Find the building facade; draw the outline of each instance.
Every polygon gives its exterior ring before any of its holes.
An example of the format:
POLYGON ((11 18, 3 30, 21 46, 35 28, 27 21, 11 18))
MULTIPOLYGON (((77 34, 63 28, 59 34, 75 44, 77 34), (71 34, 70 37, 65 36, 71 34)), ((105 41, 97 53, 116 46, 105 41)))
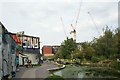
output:
POLYGON ((30 36, 22 34, 23 35, 19 34, 11 33, 12 37, 13 35, 15 39, 19 45, 20 46, 22 47, 22 52, 19 53, 19 65, 26 65, 27 63, 27 61, 25 60, 30 59, 31 60, 33 65, 38 64, 40 64, 40 56, 41 58, 40 51, 40 38, 38 37, 30 36), (19 39, 15 38, 16 35, 19 39))
POLYGON ((46 45, 48 46, 43 46, 42 48, 42 52, 43 56, 47 57, 52 56, 57 53, 57 52, 60 47, 61 46, 52 46, 46 45))
POLYGON ((43 46, 42 48, 42 52, 43 56, 49 57, 47 56, 53 56, 54 54, 52 52, 52 47, 50 46, 43 46))
POLYGON ((12 37, 2 23, 0 21, 0 78, 7 77, 12 77, 13 74, 11 73, 16 72, 16 62, 17 48, 18 46, 14 39, 12 37))

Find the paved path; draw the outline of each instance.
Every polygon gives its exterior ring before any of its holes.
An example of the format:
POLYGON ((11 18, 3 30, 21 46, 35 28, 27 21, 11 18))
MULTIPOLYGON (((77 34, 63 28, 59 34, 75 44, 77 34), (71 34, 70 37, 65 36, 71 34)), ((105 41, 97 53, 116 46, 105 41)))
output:
POLYGON ((57 65, 52 64, 54 63, 45 63, 43 64, 42 65, 42 66, 30 68, 21 67, 21 68, 20 72, 17 72, 16 77, 17 78, 45 78, 49 76, 49 71, 47 71, 47 69, 52 68, 58 67, 57 66, 57 65))
POLYGON ((49 71, 46 70, 52 68, 54 68, 58 66, 50 63, 47 64, 44 64, 40 67, 37 69, 35 73, 36 73, 36 77, 39 78, 45 78, 49 76, 49 71))

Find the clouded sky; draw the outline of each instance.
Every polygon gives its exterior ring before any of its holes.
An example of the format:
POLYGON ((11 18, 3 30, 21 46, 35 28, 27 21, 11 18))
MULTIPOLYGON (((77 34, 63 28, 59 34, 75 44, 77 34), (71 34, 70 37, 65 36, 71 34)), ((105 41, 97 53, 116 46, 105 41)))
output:
MULTIPOLYGON (((8 30, 8 31, 16 33, 17 32, 21 31, 25 31, 25 34, 29 35, 34 36, 40 37, 42 43, 40 44, 45 45, 56 45, 61 43, 66 37, 66 36, 71 37, 73 37, 69 34, 72 29, 70 25, 71 24, 75 25, 76 18, 81 0, 25 0, 27 1, 23 0, 0 0, 0 20, 8 30), (60 17, 62 17, 63 21, 63 22, 65 26, 63 27, 60 17), (66 34, 65 36, 64 30, 65 29, 66 34)), ((102 33, 102 29, 107 25, 111 28, 113 29, 117 27, 118 27, 118 1, 120 0, 84 0, 82 1, 82 5, 81 7, 78 21, 77 26, 77 42, 90 41, 94 38, 92 37, 99 37, 102 33), (91 17, 88 14, 88 12, 90 12, 97 26, 98 30, 96 28, 92 21, 91 17), (99 29, 100 35, 98 32, 99 29)))

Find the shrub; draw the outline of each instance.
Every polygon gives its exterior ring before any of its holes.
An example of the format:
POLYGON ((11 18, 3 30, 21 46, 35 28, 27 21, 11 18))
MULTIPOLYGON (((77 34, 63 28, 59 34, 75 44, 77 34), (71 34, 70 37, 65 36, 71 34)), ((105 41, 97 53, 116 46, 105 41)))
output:
POLYGON ((95 63, 99 61, 99 58, 95 56, 94 55, 91 59, 93 63, 94 62, 95 63))
POLYGON ((116 69, 120 70, 120 62, 114 61, 113 61, 111 65, 111 67, 115 68, 116 69))
POLYGON ((100 56, 99 60, 104 61, 102 60, 106 60, 107 59, 103 56, 100 56))

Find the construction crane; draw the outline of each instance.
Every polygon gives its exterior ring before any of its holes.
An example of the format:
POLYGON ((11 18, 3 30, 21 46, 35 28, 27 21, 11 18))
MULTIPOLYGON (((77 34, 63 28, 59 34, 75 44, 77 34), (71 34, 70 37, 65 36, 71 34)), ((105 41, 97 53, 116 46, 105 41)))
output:
POLYGON ((81 0, 80 4, 79 9, 76 20, 74 27, 72 23, 71 26, 73 30, 69 33, 72 34, 73 34, 73 39, 76 43, 76 28, 78 21, 81 8, 82 4, 82 0, 81 0))
POLYGON ((76 28, 72 26, 74 25, 71 24, 72 29, 74 29, 69 33, 72 34, 73 34, 73 39, 76 43, 76 28))
POLYGON ((65 29, 65 25, 64 25, 62 17, 60 17, 60 18, 62 25, 64 31, 65 37, 67 37, 65 29))
POLYGON ((99 35, 101 35, 100 31, 99 31, 97 26, 95 22, 93 17, 89 11, 88 13, 92 21, 95 26, 96 30, 98 31, 99 35))

